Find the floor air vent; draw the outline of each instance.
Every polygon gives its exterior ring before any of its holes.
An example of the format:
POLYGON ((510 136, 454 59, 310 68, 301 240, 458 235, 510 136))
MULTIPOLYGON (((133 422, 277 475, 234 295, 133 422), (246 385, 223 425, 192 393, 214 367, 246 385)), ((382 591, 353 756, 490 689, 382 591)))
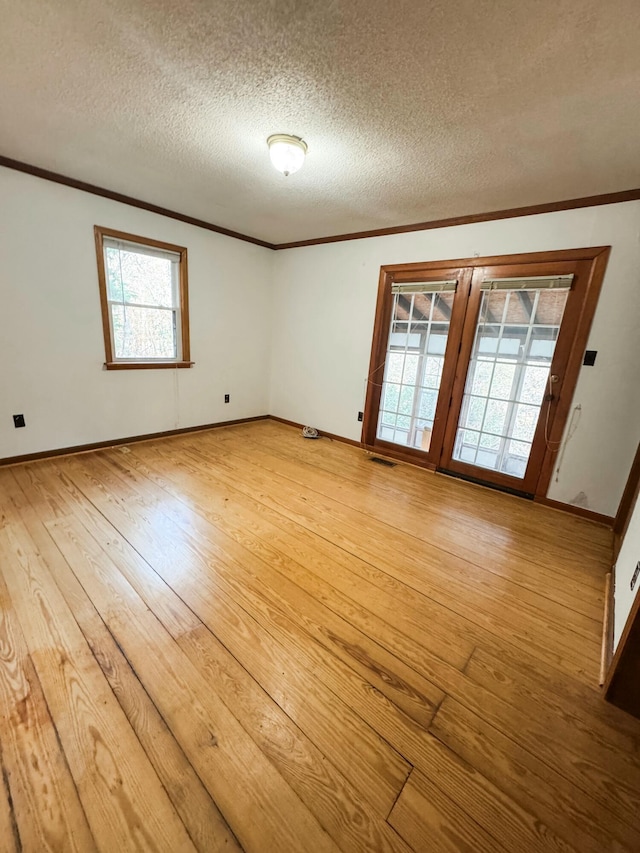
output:
POLYGON ((378 457, 373 456, 369 460, 375 463, 389 467, 395 467, 397 464, 389 460, 378 457))

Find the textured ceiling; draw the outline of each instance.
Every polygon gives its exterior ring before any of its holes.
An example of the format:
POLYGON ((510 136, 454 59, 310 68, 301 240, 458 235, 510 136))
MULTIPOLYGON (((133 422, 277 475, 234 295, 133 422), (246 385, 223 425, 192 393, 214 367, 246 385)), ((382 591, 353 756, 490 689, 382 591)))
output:
POLYGON ((640 1, 627 0, 323 0, 0 0, 0 154, 76 178, 276 243, 384 227, 629 189, 640 185, 640 1), (301 172, 285 179, 270 166, 265 138, 278 131, 303 136, 310 149, 301 172))

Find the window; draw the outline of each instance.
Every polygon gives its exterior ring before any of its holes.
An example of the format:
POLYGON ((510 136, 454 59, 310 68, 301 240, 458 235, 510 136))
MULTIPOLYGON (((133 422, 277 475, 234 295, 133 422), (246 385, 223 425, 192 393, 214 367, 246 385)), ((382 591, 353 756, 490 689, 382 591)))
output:
POLYGON ((187 252, 185 248, 95 226, 95 233, 107 369, 182 367, 190 367, 187 276, 187 252))
POLYGON ((457 280, 449 281, 393 284, 391 289, 393 296, 392 314, 387 346, 377 437, 394 443, 429 451, 443 369, 457 280))

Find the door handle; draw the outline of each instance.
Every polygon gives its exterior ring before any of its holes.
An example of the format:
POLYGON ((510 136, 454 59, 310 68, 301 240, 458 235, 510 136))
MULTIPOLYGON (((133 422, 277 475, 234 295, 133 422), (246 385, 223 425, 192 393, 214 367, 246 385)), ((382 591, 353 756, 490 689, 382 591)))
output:
POLYGON ((560 382, 560 377, 555 374, 550 374, 548 381, 548 385, 549 389, 547 394, 544 397, 544 402, 552 402, 555 398, 553 391, 553 385, 560 382))

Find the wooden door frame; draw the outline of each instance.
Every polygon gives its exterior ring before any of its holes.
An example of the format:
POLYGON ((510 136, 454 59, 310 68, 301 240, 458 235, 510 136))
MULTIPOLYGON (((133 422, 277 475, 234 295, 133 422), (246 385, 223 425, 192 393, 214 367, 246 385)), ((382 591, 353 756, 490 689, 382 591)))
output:
POLYGON ((603 694, 605 699, 618 707, 635 716, 640 718, 640 681, 638 677, 638 669, 640 665, 640 595, 636 595, 630 612, 618 645, 609 665, 603 687, 603 694))
MULTIPOLYGON (((405 281, 437 280, 445 270, 460 281, 464 272, 481 267, 572 262, 580 262, 580 275, 584 277, 584 295, 578 312, 574 337, 569 349, 562 385, 564 391, 555 402, 555 411, 550 419, 549 444, 556 448, 563 436, 609 256, 611 249, 610 245, 553 251, 388 265, 381 266, 369 369, 361 443, 369 450, 431 469, 438 467, 436 462, 417 452, 376 438, 377 420, 389 329, 391 306, 391 285, 405 281)), ((545 498, 549 486, 557 452, 546 447, 541 463, 535 498, 545 498)), ((449 354, 452 329, 445 356, 449 354)))
MULTIPOLYGON (((560 382, 553 388, 554 400, 541 404, 540 413, 524 478, 519 478, 492 470, 487 471, 486 480, 488 484, 528 496, 539 495, 538 487, 543 461, 546 457, 550 446, 557 449, 550 454, 555 457, 562 433, 554 443, 553 430, 555 414, 559 403, 565 392, 565 380, 568 363, 586 294, 588 282, 588 269, 583 261, 568 260, 548 261, 521 264, 511 263, 476 267, 474 271, 474 281, 469 301, 468 315, 470 322, 466 324, 460 356, 460 368, 456 378, 450 410, 451 414, 441 460, 441 470, 482 482, 484 478, 478 466, 453 459, 455 442, 458 431, 458 420, 462 408, 467 379, 467 375, 475 341, 478 315, 482 298, 481 281, 485 278, 534 278, 540 275, 556 277, 573 274, 574 278, 567 300, 558 337, 550 367, 550 373, 561 377, 560 382), (545 439, 547 416, 549 425, 548 443, 545 439)), ((576 388, 568 386, 571 398, 576 388)))
MULTIPOLYGON (((435 470, 438 460, 432 458, 432 454, 422 452, 420 461, 416 461, 411 450, 376 437, 378 415, 393 302, 392 285, 419 281, 424 283, 456 279, 460 289, 469 288, 471 276, 468 269, 461 268, 454 263, 443 262, 424 265, 415 272, 406 268, 412 265, 399 265, 395 267, 381 267, 373 340, 367 384, 367 391, 362 432, 362 441, 365 447, 388 456, 435 470)), ((454 303, 445 353, 445 365, 438 395, 438 405, 443 397, 450 394, 455 372, 455 363, 448 355, 458 351, 464 320, 464 305, 454 298, 454 303)), ((443 436, 446 420, 439 416, 434 422, 431 445, 436 447, 443 436)))
MULTIPOLYGON (((613 650, 613 625, 615 581, 610 585, 605 607, 611 629, 608 635, 603 638, 605 645, 604 653, 607 670, 603 688, 604 695, 607 700, 635 716, 640 718, 640 684, 637 677, 640 658, 640 594, 636 595, 615 652, 613 650)), ((631 517, 640 498, 640 444, 639 444, 619 506, 614 523, 614 556, 612 574, 615 579, 615 566, 631 517)))
MULTIPOLYGON (((603 638, 606 645, 604 653, 607 670, 603 688, 604 697, 610 702, 635 716, 640 718, 640 681, 637 676, 640 663, 640 594, 636 594, 614 654, 613 647, 613 619, 615 599, 615 580, 609 588, 609 597, 605 604, 611 629, 608 636, 603 638)), ((639 446, 614 523, 614 562, 612 572, 615 579, 615 565, 631 518, 640 498, 640 444, 639 446)))
POLYGON ((640 443, 639 443, 626 485, 617 511, 613 527, 614 537, 614 559, 617 558, 623 540, 632 514, 637 500, 640 493, 640 443))

